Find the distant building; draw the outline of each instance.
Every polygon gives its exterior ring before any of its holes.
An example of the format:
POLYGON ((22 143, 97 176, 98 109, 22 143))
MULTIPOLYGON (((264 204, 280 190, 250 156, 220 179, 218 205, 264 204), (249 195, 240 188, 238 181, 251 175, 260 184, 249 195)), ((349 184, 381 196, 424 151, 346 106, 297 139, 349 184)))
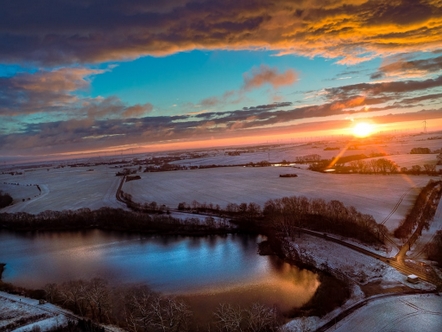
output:
POLYGON ((418 283, 419 281, 419 277, 413 274, 407 276, 407 281, 411 283, 418 283))

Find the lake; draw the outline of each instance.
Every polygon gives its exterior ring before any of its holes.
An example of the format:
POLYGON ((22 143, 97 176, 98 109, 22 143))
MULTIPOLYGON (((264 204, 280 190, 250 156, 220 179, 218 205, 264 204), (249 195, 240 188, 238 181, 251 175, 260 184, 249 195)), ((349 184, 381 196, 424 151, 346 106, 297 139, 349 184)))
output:
POLYGON ((155 291, 188 297, 203 303, 208 299, 212 302, 232 301, 246 305, 255 302, 278 305, 283 310, 301 306, 312 297, 319 285, 319 276, 308 270, 303 270, 285 263, 273 256, 261 256, 257 254, 257 243, 263 239, 259 236, 236 235, 197 237, 165 236, 150 236, 94 230, 70 232, 40 232, 20 233, 0 231, 0 261, 7 264, 3 276, 3 281, 30 288, 41 288, 48 283, 61 283, 69 280, 99 277, 105 278, 112 284, 146 283, 155 291))

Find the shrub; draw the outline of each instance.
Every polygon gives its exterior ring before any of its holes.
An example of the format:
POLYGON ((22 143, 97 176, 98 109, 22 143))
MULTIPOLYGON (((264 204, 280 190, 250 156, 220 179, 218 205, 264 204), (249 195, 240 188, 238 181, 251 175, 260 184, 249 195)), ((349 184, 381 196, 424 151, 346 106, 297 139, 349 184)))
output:
POLYGON ((0 190, 0 208, 2 208, 8 206, 13 203, 13 199, 9 194, 5 193, 2 193, 0 190))

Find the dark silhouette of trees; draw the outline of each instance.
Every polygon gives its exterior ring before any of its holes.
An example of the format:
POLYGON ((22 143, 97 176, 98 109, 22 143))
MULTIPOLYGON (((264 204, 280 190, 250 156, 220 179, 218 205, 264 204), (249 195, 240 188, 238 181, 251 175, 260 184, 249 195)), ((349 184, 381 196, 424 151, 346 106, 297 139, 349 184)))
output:
POLYGON ((427 254, 428 259, 435 261, 438 263, 441 268, 442 266, 442 230, 438 230, 430 243, 426 245, 425 250, 427 254))
POLYGON ((410 173, 415 175, 419 175, 421 172, 422 167, 419 165, 413 165, 411 168, 410 173))
POLYGON ((308 155, 296 157, 296 162, 299 163, 309 163, 318 162, 321 160, 321 156, 317 154, 310 154, 308 155))
POLYGON ((7 193, 3 193, 1 190, 0 192, 0 209, 10 205, 13 201, 13 198, 7 193))
POLYGON ((416 199, 414 205, 401 224, 394 232, 394 236, 397 238, 407 238, 412 232, 415 227, 420 223, 425 227, 428 227, 430 222, 434 216, 437 206, 442 194, 442 181, 436 181, 430 180, 427 184, 421 191, 416 199))
POLYGON ((222 302, 214 313, 214 319, 215 325, 218 331, 227 332, 239 332, 243 331, 258 332, 269 332, 278 331, 282 321, 281 317, 275 308, 270 308, 258 303, 253 304, 247 308, 242 308, 239 306, 233 306, 222 302))
POLYGON ((162 233, 188 235, 211 234, 229 233, 234 231, 234 227, 228 223, 222 222, 208 222, 194 218, 196 220, 174 218, 169 215, 150 215, 142 212, 126 211, 126 210, 104 207, 97 210, 81 209, 74 211, 69 210, 61 211, 45 211, 35 215, 23 212, 13 213, 1 213, 0 216, 1 223, 0 228, 20 231, 41 230, 78 230, 96 228, 104 230, 110 230, 149 233, 162 233))
MULTIPOLYGON (((414 165, 409 169, 406 167, 400 167, 393 161, 387 158, 371 159, 365 161, 357 158, 365 155, 357 155, 340 158, 338 161, 328 160, 323 160, 309 164, 309 170, 322 172, 326 171, 330 168, 333 168, 334 173, 348 173, 371 174, 395 174, 402 173, 415 175, 419 175, 424 173, 428 175, 437 175, 436 164, 424 164, 423 167, 419 165, 414 165), (356 160, 352 160, 354 156, 356 160)), ((442 175, 442 171, 438 173, 442 175)))
POLYGON ((303 196, 299 197, 294 196, 266 201, 263 211, 263 218, 275 231, 283 236, 288 236, 292 237, 296 235, 297 227, 307 228, 313 230, 324 232, 329 232, 357 239, 367 243, 383 243, 387 230, 385 226, 377 223, 371 215, 363 214, 359 212, 352 206, 346 207, 342 202, 335 200, 327 202, 321 199, 309 199, 303 196))
POLYGON ((417 148, 412 148, 410 152, 410 154, 430 154, 431 152, 431 150, 429 148, 425 148, 419 147, 417 148))
POLYGON ((436 172, 436 164, 425 164, 423 165, 426 173, 430 175, 434 175, 438 174, 436 172))

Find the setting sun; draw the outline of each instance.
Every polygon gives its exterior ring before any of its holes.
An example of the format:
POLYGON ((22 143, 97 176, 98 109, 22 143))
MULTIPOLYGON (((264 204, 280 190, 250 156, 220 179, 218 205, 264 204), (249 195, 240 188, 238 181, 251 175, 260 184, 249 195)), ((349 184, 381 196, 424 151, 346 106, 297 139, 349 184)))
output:
POLYGON ((353 127, 352 131, 354 136, 359 137, 366 137, 370 135, 374 132, 374 128, 373 124, 365 122, 359 122, 353 127))

